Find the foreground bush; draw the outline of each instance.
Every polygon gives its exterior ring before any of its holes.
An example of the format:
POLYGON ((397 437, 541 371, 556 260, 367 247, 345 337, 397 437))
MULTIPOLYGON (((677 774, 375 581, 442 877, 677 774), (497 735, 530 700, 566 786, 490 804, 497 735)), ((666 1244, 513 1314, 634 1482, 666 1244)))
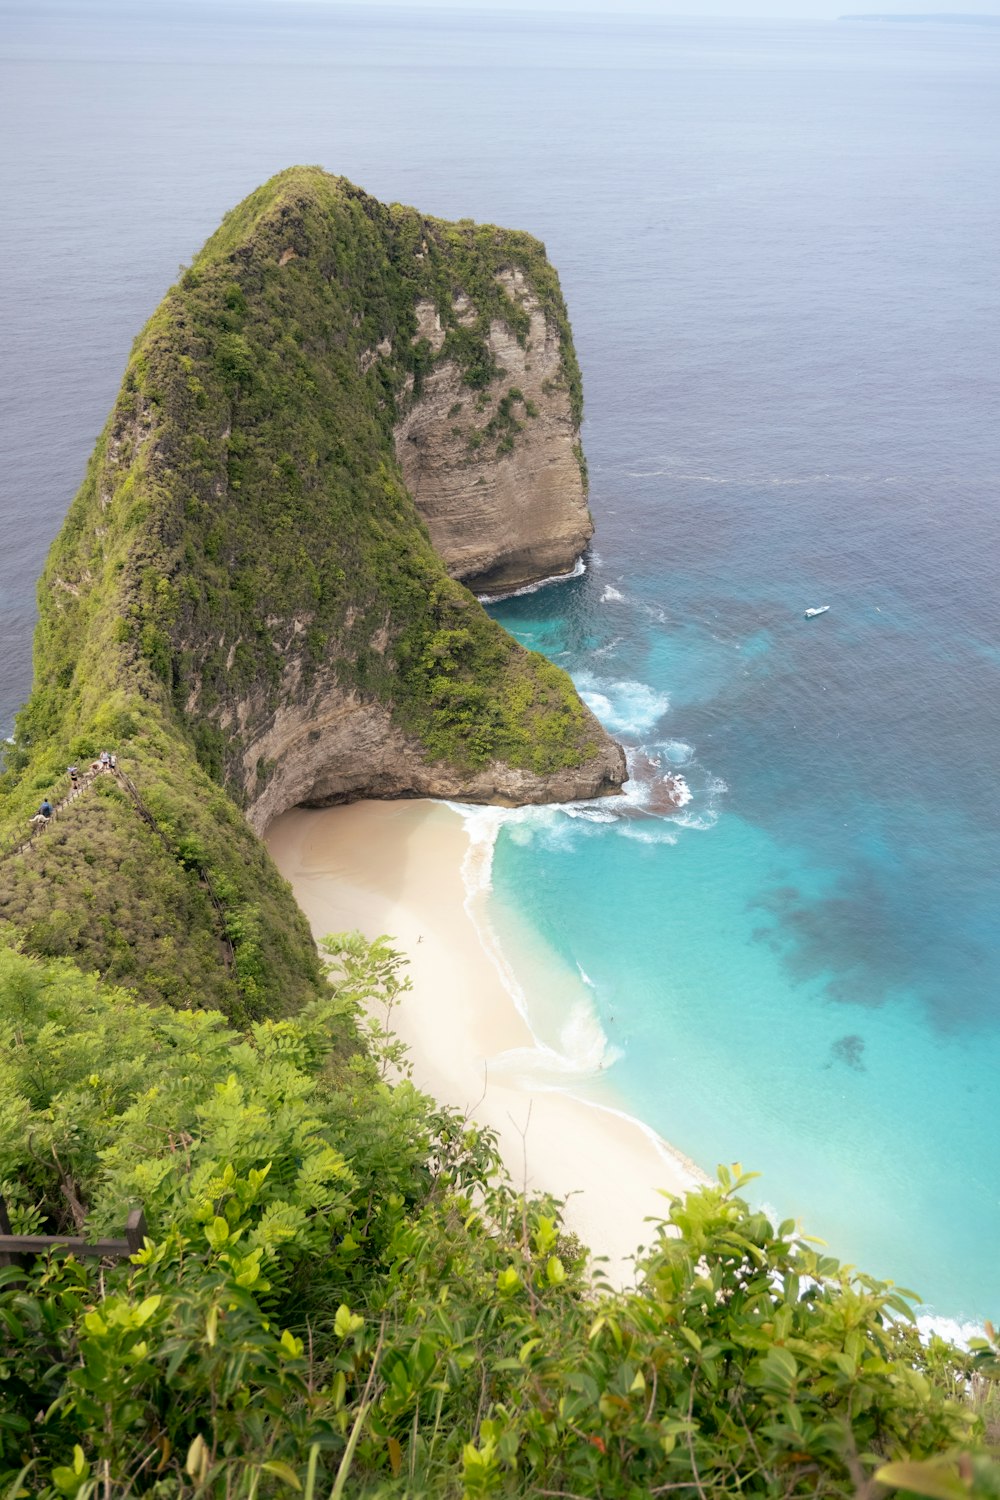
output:
POLYGON ((675 1201, 631 1292, 604 1288, 549 1202, 520 1200, 501 1175, 492 1139, 388 1075, 401 1061, 381 1027, 371 1027, 367 1051, 345 1060, 338 1038, 374 1004, 394 1004, 404 986, 391 948, 350 939, 331 944, 331 995, 290 1020, 261 1022, 241 1036, 212 1013, 145 1007, 67 964, 0 954, 0 1180, 18 1232, 118 1233, 130 1207, 144 1204, 150 1237, 133 1260, 110 1267, 57 1255, 0 1271, 0 1495, 61 1496, 483 1495, 874 1495, 874 1471, 925 1495, 1000 1494, 973 1400, 996 1363, 988 1347, 971 1356, 915 1339, 906 1295, 851 1272, 740 1200, 740 1177, 675 1201))

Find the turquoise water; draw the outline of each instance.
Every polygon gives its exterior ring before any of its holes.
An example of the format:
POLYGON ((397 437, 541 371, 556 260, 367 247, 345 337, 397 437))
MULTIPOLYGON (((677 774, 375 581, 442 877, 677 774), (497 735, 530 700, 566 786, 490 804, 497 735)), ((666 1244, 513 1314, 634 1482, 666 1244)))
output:
POLYGON ((1000 1312, 997 1077, 1000 1046, 1000 803, 995 786, 1000 714, 998 337, 1000 333, 1000 31, 969 26, 695 21, 242 1, 0 0, 0 156, 5 174, 0 395, 6 545, 0 551, 0 733, 28 691, 34 583, 113 398, 135 333, 228 207, 291 162, 319 162, 388 201, 525 228, 542 237, 562 279, 584 374, 596 549, 584 578, 497 607, 510 629, 568 666, 616 734, 682 766, 694 796, 678 819, 535 817, 506 824, 496 849, 494 903, 586 975, 609 1042, 607 1076, 630 1107, 708 1169, 733 1157, 762 1172, 760 1196, 872 1272, 914 1284, 942 1314, 979 1318, 1000 1312), (805 623, 803 608, 828 603, 830 613, 805 623))
MULTIPOLYGON (((762 578, 763 596, 733 600, 713 568, 716 608, 662 607, 662 585, 640 573, 608 584, 610 558, 599 558, 588 577, 494 607, 509 630, 566 665, 609 729, 686 778, 693 798, 676 816, 658 817, 603 802, 588 815, 521 817, 502 828, 494 858, 494 904, 514 906, 550 949, 587 976, 613 1061, 606 1075, 626 1105, 706 1169, 734 1160, 763 1173, 755 1191, 781 1215, 797 1216, 844 1260, 918 1290, 935 1312, 960 1319, 984 1318, 996 1310, 996 1247, 1000 1234, 996 1092, 1000 1047, 996 1010, 997 835, 986 808, 962 803, 963 783, 947 742, 957 734, 919 695, 921 677, 893 680, 933 649, 932 622, 900 621, 901 605, 865 601, 842 582, 820 594, 788 577, 783 605, 762 578), (807 623, 800 605, 834 599, 829 616, 807 623), (911 694, 917 699, 909 716, 893 709, 911 694)), ((753 543, 775 560, 779 535, 753 543)), ((965 652, 950 650, 952 686, 965 652)), ((744 551, 732 561, 747 593, 744 551)))

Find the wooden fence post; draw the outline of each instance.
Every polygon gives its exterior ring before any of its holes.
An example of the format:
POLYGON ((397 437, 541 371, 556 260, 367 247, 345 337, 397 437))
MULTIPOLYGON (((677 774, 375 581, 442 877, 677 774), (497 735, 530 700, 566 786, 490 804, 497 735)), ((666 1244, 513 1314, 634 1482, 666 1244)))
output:
POLYGON ((139 1208, 131 1211, 127 1219, 125 1229, 125 1238, 132 1254, 142 1249, 147 1232, 147 1227, 143 1209, 139 1208))
MULTIPOLYGON (((12 1236, 12 1229, 5 1200, 0 1194, 0 1236, 12 1236)), ((24 1263, 24 1257, 19 1254, 5 1251, 0 1247, 0 1266, 12 1265, 23 1269, 24 1263)))

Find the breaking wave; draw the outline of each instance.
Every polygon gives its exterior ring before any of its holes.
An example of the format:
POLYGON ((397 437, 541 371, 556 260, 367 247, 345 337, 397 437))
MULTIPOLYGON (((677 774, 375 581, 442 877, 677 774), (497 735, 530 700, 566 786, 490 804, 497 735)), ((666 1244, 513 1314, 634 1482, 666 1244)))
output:
POLYGON ((635 680, 602 680, 588 672, 581 672, 574 675, 574 682, 581 697, 606 729, 614 733, 641 736, 653 728, 669 709, 669 696, 635 680))
POLYGON ((612 1044, 602 1028, 593 997, 595 985, 581 969, 572 1002, 560 1020, 556 1046, 538 1037, 527 996, 489 920, 488 899, 492 889, 492 870, 497 838, 502 827, 509 824, 513 836, 532 822, 544 821, 555 827, 556 807, 508 809, 449 804, 462 816, 469 842, 461 870, 466 892, 465 907, 483 948, 533 1039, 532 1047, 511 1050, 490 1061, 494 1071, 528 1078, 534 1086, 560 1087, 575 1079, 582 1080, 604 1071, 624 1055, 612 1044))
POLYGON ((570 571, 554 575, 510 591, 494 594, 482 594, 476 596, 481 604, 496 604, 509 599, 533 594, 546 587, 582 577, 587 572, 587 564, 581 556, 570 571))

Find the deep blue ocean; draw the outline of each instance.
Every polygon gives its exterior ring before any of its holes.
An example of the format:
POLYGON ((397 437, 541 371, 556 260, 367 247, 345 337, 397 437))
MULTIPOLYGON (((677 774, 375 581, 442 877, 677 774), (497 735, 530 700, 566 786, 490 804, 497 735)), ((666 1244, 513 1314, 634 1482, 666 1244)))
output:
POLYGON ((754 1190, 867 1271, 916 1287, 937 1312, 961 1319, 1000 1314, 1000 804, 995 785, 1000 719, 998 334, 1000 330, 1000 29, 970 26, 687 22, 348 9, 293 4, 54 5, 1 3, 0 466, 5 541, 0 560, 0 712, 5 734, 29 686, 34 583, 115 394, 133 335, 225 211, 268 175, 294 162, 317 162, 386 199, 528 229, 541 237, 561 274, 584 373, 595 546, 585 577, 495 607, 512 632, 566 665, 613 732, 685 775, 693 798, 677 818, 547 813, 504 825, 494 854, 494 917, 582 975, 607 1040, 608 1078, 623 1102, 707 1169, 735 1159, 763 1174, 754 1190))

